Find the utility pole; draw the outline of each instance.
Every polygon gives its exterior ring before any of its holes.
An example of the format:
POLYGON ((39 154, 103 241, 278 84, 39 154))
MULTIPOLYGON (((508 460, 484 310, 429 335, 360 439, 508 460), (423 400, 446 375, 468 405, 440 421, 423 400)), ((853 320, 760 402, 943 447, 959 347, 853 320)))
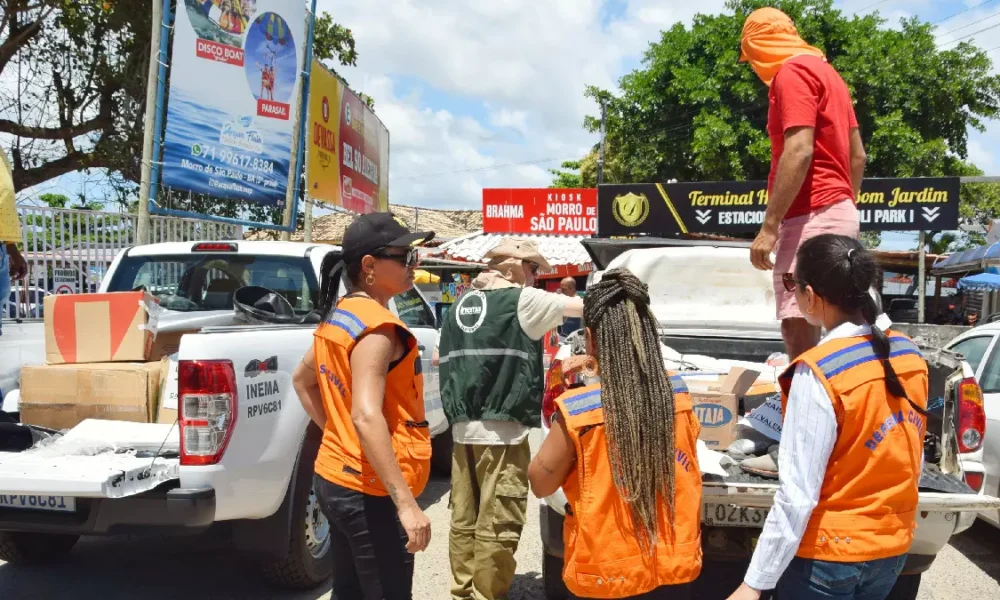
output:
POLYGON ((597 184, 600 185, 603 183, 603 172, 605 156, 606 115, 606 103, 602 98, 601 105, 601 120, 600 139, 599 154, 597 166, 597 184))
POLYGON ((313 209, 313 200, 307 196, 304 199, 304 227, 303 231, 304 235, 304 242, 308 243, 312 242, 313 209))
POLYGON ((918 323, 925 323, 926 278, 926 233, 922 229, 919 233, 918 262, 918 284, 917 288, 918 300, 918 323))
POLYGON ((152 10, 152 23, 149 64, 147 76, 147 88, 144 130, 143 153, 141 164, 141 176, 137 217, 137 226, 135 244, 140 245, 149 244, 150 224, 150 216, 149 209, 155 128, 154 122, 157 111, 157 96, 160 56, 160 48, 162 21, 162 7, 161 0, 151 0, 152 10))

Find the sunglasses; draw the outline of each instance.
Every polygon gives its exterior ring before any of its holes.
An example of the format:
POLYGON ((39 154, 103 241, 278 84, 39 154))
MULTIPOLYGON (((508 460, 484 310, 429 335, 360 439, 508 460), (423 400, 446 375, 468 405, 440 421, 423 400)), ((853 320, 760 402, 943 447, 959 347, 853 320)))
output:
POLYGON ((786 273, 782 275, 782 282, 785 289, 789 292, 796 292, 796 286, 800 286, 805 287, 805 283, 796 279, 793 273, 786 273))
POLYGON ((407 267, 416 266, 419 261, 418 250, 415 248, 409 250, 402 254, 394 253, 387 249, 382 248, 373 253, 373 256, 377 258, 391 260, 399 263, 407 267))

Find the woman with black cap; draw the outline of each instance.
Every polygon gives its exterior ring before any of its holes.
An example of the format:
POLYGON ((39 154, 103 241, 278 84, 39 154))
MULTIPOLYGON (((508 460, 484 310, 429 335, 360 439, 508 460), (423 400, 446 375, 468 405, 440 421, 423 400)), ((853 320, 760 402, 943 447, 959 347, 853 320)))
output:
POLYGON ((324 433, 316 463, 314 484, 323 511, 331 523, 331 553, 334 560, 333 599, 410 599, 415 553, 426 548, 431 537, 430 522, 415 500, 428 481, 431 452, 429 429, 424 417, 422 372, 417 340, 388 306, 392 297, 413 287, 418 246, 433 238, 434 232, 413 233, 390 213, 376 213, 358 216, 345 231, 341 252, 332 252, 323 260, 320 309, 324 315, 313 344, 294 374, 295 387, 305 410, 324 433), (342 279, 349 293, 338 299, 342 279))

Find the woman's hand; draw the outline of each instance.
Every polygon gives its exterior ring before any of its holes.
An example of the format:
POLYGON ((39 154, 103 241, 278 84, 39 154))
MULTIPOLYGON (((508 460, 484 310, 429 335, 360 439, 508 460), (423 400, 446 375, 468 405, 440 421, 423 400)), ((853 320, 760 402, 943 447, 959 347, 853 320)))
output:
POLYGON ((744 582, 727 600, 758 600, 761 596, 761 592, 750 587, 744 582))
POLYGON ((402 525, 408 536, 408 541, 406 545, 407 551, 412 554, 426 549, 431 539, 431 521, 415 502, 413 504, 398 511, 399 518, 402 525))

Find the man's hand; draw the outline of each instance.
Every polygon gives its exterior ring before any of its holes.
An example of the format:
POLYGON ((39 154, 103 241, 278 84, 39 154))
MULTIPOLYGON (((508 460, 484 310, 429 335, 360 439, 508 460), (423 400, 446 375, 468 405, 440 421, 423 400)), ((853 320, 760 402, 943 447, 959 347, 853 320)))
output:
POLYGON ((6 248, 10 261, 9 265, 10 277, 13 280, 19 280, 23 279, 27 276, 28 268, 26 261, 17 248, 16 244, 7 244, 6 248))
POLYGON ((761 592, 751 588, 744 582, 727 600, 758 600, 761 596, 761 592))
POLYGON ((415 504, 398 512, 401 523, 408 536, 408 540, 406 548, 411 554, 425 550, 429 544, 431 537, 431 522, 424 512, 415 504))
POLYGON ((774 266, 770 256, 776 245, 778 238, 778 232, 765 224, 761 229, 751 246, 750 255, 751 262, 756 269, 761 270, 772 270, 774 266))

